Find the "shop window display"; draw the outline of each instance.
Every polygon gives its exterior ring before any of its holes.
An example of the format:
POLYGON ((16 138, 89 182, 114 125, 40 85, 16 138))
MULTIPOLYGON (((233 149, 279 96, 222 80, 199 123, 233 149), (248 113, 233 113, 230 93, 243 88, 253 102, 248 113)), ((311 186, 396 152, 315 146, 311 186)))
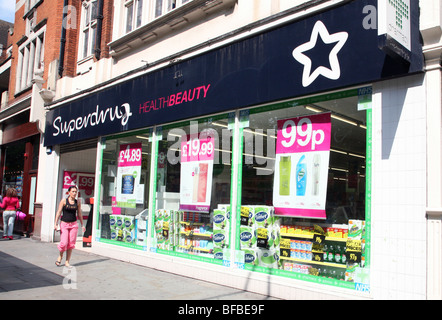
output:
POLYGON ((228 127, 228 116, 223 115, 161 127, 157 132, 159 139, 158 144, 155 223, 153 227, 153 248, 156 252, 168 254, 175 253, 196 256, 200 259, 205 259, 217 263, 221 263, 223 259, 223 253, 229 247, 230 235, 230 200, 232 140, 232 132, 228 127))
POLYGON ((369 288, 370 187, 371 127, 370 97, 365 101, 360 97, 361 90, 350 90, 344 92, 285 102, 157 127, 153 129, 103 139, 100 200, 99 241, 163 254, 186 257, 200 261, 230 266, 233 259, 237 268, 351 288, 359 285, 369 288), (232 168, 233 158, 239 159, 237 182, 232 168), (235 139, 239 140, 240 150, 232 150, 235 139), (232 188, 235 193, 236 203, 231 203, 232 188), (150 186, 150 167, 155 178, 150 186), (149 187, 154 198, 149 199, 149 187), (149 211, 153 215, 149 221, 149 211))
POLYGON ((103 139, 102 144, 103 155, 102 159, 99 219, 99 226, 100 242, 110 243, 123 246, 147 250, 147 236, 149 197, 150 169, 151 157, 151 132, 145 131, 103 139))
POLYGON ((367 247, 369 212, 367 200, 367 159, 371 147, 367 142, 367 123, 370 118, 371 110, 366 111, 356 89, 339 94, 312 98, 249 110, 243 126, 241 197, 237 207, 240 212, 238 220, 237 249, 243 252, 244 262, 246 269, 345 287, 354 288, 356 283, 368 284, 369 251, 367 247))

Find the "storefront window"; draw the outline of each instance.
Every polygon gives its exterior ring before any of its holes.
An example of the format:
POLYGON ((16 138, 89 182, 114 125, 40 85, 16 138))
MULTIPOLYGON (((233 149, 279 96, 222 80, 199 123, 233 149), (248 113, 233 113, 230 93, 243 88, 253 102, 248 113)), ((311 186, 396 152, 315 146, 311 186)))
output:
POLYGON ((366 111, 358 96, 358 89, 342 93, 306 99, 299 101, 248 110, 243 117, 243 130, 240 212, 238 219, 237 246, 243 253, 246 269, 275 274, 322 283, 353 287, 355 282, 367 283, 368 253, 366 249, 366 227, 369 220, 369 210, 366 210, 368 194, 366 186, 367 168, 367 114, 372 111, 366 111))
POLYGON ((198 256, 198 259, 206 259, 220 263, 223 259, 223 252, 229 248, 230 234, 230 190, 231 180, 232 132, 228 127, 228 116, 222 115, 158 128, 157 134, 159 138, 158 144, 155 223, 153 232, 154 236, 152 248, 157 252, 169 254, 172 252, 187 255, 198 256))
POLYGON ((109 243, 146 250, 147 244, 150 172, 151 154, 151 131, 145 131, 103 139, 102 144, 102 159, 99 220, 99 233, 101 242, 109 243))
POLYGON ((24 161, 25 147, 25 143, 16 143, 9 145, 5 148, 5 160, 4 175, 2 189, 2 194, 4 195, 9 187, 16 188, 19 197, 22 198, 23 184, 23 171, 24 161))

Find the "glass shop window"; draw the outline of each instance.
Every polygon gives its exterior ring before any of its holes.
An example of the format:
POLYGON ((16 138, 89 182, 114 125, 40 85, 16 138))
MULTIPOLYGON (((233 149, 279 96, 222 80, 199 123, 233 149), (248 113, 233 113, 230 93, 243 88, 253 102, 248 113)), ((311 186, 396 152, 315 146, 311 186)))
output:
POLYGON ((232 150, 232 131, 228 129, 228 116, 215 116, 204 120, 186 122, 172 126, 163 127, 158 147, 155 224, 154 236, 153 240, 158 252, 174 251, 222 261, 223 255, 223 250, 229 248, 230 212, 231 160, 232 150))
POLYGON ((355 280, 365 284, 368 252, 365 252, 365 237, 367 194, 366 188, 367 152, 367 111, 361 109, 356 90, 335 96, 341 98, 331 99, 329 95, 249 110, 248 121, 243 131, 242 188, 240 229, 236 235, 240 250, 244 252, 245 269, 267 271, 278 268, 281 275, 315 282, 328 283, 344 287, 354 287, 355 280))
POLYGON ((127 247, 147 250, 147 236, 149 197, 150 169, 151 157, 151 133, 144 131, 133 134, 107 138, 103 142, 103 154, 102 158, 100 208, 99 227, 100 241, 127 247))

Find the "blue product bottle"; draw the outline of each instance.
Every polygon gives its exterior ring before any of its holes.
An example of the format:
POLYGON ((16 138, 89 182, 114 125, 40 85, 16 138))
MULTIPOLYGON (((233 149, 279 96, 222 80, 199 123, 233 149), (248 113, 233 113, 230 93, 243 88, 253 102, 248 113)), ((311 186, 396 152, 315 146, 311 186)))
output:
POLYGON ((305 196, 306 191, 307 173, 307 168, 305 162, 303 162, 305 159, 305 155, 302 155, 302 156, 297 164, 296 169, 297 184, 296 189, 296 195, 299 196, 305 196))

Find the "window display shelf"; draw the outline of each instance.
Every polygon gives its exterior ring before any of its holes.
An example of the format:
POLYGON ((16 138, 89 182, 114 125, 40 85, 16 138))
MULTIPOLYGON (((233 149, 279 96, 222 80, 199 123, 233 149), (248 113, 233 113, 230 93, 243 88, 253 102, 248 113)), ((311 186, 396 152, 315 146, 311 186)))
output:
POLYGON ((180 224, 185 225, 194 226, 198 225, 199 226, 203 226, 207 224, 203 222, 194 222, 192 221, 188 222, 184 221, 180 221, 180 224))
POLYGON ((196 251, 208 253, 213 253, 213 249, 203 248, 199 247, 195 247, 191 245, 185 246, 187 245, 179 245, 179 248, 186 250, 192 251, 196 251))
MULTIPOLYGON (((311 239, 309 240, 313 239, 313 234, 303 234, 285 233, 280 233, 281 237, 296 238, 311 239)), ((347 238, 346 238, 327 237, 324 239, 327 241, 346 242, 347 240, 347 238)))
POLYGON ((212 239, 213 235, 212 233, 195 233, 191 231, 181 231, 180 234, 189 237, 203 237, 212 239))
POLYGON ((346 264, 341 264, 326 262, 318 262, 311 260, 298 259, 289 257, 285 257, 281 256, 280 259, 293 261, 294 262, 306 264, 322 265, 327 266, 333 267, 346 269, 347 268, 346 264))

